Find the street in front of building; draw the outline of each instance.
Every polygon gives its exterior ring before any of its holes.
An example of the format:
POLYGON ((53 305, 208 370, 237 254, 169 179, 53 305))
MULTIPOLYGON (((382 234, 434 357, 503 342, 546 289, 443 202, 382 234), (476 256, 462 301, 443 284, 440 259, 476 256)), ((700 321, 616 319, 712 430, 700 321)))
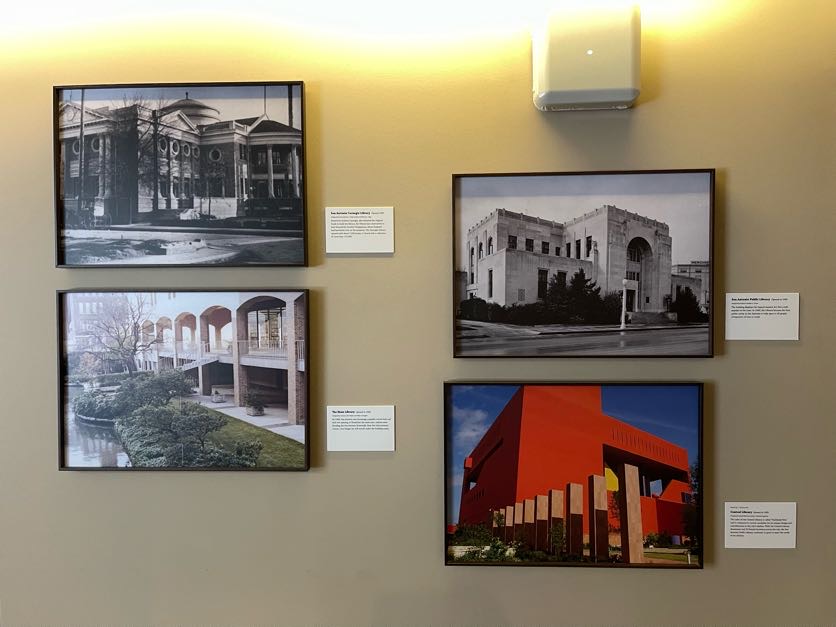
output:
POLYGON ((67 229, 63 235, 64 258, 69 265, 143 265, 147 264, 164 265, 231 263, 292 263, 303 254, 303 238, 280 231, 261 231, 257 234, 245 229, 210 229, 166 228, 143 227, 128 229, 67 229))
POLYGON ((458 354, 462 356, 545 356, 563 353, 588 356, 616 354, 638 356, 671 355, 704 355, 709 348, 709 324, 680 325, 632 326, 622 331, 618 326, 600 325, 544 325, 536 327, 525 327, 473 321, 459 321, 456 342, 458 354))

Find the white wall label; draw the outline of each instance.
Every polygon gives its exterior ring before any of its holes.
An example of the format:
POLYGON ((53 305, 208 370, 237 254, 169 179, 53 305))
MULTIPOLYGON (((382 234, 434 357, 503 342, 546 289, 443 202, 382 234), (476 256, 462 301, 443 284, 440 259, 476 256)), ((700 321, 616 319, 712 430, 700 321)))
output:
POLYGON ((326 207, 325 225, 326 231, 326 253, 394 253, 394 207, 326 207))
POLYGON ((726 302, 725 331, 727 340, 799 340, 799 293, 726 293, 726 302))
POLYGON ((395 405, 380 405, 378 406, 327 406, 327 451, 395 451, 395 405))
POLYGON ((796 512, 797 504, 793 502, 725 502, 725 548, 762 548, 767 549, 796 548, 796 512))

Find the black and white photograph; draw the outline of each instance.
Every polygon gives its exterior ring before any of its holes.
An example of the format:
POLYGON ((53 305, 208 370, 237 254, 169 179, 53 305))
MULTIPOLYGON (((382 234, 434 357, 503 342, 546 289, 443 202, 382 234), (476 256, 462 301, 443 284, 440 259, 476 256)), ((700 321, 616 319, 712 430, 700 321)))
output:
POLYGON ((453 239, 454 357, 709 357, 713 356, 712 309, 714 169, 639 171, 453 175, 453 239))
POLYGON ((58 292, 60 352, 60 469, 71 470, 307 470, 309 466, 308 409, 307 291, 292 290, 242 291, 72 291, 58 292))
POLYGON ((225 266, 306 266, 306 223, 303 84, 299 82, 258 83, 140 84, 100 86, 66 86, 54 88, 54 128, 57 261, 58 267, 225 266))

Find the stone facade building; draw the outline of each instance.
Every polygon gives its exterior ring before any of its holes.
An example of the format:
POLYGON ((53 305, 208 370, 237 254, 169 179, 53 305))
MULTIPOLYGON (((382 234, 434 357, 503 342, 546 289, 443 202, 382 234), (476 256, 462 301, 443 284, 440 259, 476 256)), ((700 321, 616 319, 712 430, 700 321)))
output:
POLYGON ((129 224, 200 215, 218 218, 260 216, 302 217, 303 174, 302 169, 302 132, 291 125, 282 124, 263 115, 222 121, 219 110, 192 98, 185 98, 158 108, 135 104, 119 107, 85 107, 67 100, 59 105, 56 156, 58 160, 58 196, 66 215, 67 226, 76 226, 82 215, 92 214, 99 224, 129 224))
POLYGON ((467 231, 467 257, 464 261, 465 297, 476 297, 503 305, 532 303, 545 298, 549 281, 556 275, 558 282, 567 282, 580 269, 600 287, 602 295, 612 292, 622 292, 624 278, 627 282, 627 310, 633 312, 666 312, 672 292, 671 238, 667 224, 609 205, 603 206, 563 223, 522 214, 498 208, 467 231))
POLYGON ((682 264, 676 264, 674 267, 674 272, 681 277, 687 277, 695 283, 691 288, 701 307, 708 313, 711 305, 710 300, 710 282, 711 274, 709 261, 701 260, 697 260, 682 264))

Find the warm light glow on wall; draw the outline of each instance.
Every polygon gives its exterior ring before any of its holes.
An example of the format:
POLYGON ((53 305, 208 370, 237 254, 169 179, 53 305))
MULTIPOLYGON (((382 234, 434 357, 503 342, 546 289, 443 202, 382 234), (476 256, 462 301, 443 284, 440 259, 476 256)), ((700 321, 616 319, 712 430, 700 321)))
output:
POLYGON ((275 33, 272 43, 286 51, 281 38, 291 33, 293 40, 315 42, 311 49, 321 56, 337 47, 361 55, 371 52, 384 64, 388 62, 381 54, 382 47, 405 55, 432 50, 434 57, 457 50, 485 50, 500 41, 527 37, 532 28, 541 24, 549 9, 561 3, 585 5, 639 4, 642 12, 642 28, 645 33, 687 36, 730 20, 753 8, 754 0, 533 0, 423 0, 419 3, 400 3, 389 0, 354 0, 348 3, 331 0, 245 0, 231 5, 228 0, 147 0, 128 4, 106 0, 83 0, 61 3, 35 2, 20 3, 15 11, 6 12, 0 24, 0 49, 14 57, 54 55, 56 49, 81 56, 89 44, 105 43, 118 49, 136 48, 155 42, 183 25, 180 41, 187 47, 199 40, 205 41, 206 30, 226 34, 213 42, 213 46, 229 48, 275 33), (78 36, 82 33, 96 33, 92 40, 78 36))

